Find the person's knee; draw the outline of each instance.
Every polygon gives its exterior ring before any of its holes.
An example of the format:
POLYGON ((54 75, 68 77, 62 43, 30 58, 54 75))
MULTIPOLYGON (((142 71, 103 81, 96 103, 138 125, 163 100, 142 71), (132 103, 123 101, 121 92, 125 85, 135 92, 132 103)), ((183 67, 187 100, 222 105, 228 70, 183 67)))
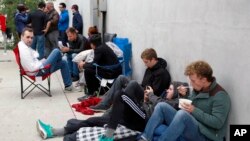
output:
POLYGON ((116 80, 118 81, 122 81, 123 80, 127 78, 123 75, 119 75, 116 80))
POLYGON ((167 109, 170 105, 164 102, 162 102, 158 103, 155 107, 155 110, 159 111, 160 110, 161 111, 163 109, 167 109))
POLYGON ((56 55, 61 55, 61 53, 59 49, 58 48, 54 48, 56 49, 53 49, 53 53, 58 54, 56 55))
POLYGON ((177 110, 176 117, 177 118, 180 120, 184 120, 190 116, 190 115, 187 111, 183 110, 179 110, 178 112, 177 110))
POLYGON ((117 83, 119 83, 124 87, 127 85, 128 81, 129 81, 127 77, 123 75, 119 75, 116 79, 117 83))
POLYGON ((76 119, 72 118, 73 119, 70 119, 67 121, 67 125, 72 125, 70 124, 75 123, 76 119))
POLYGON ((133 80, 132 80, 128 82, 127 87, 130 89, 135 89, 139 87, 141 87, 138 83, 137 81, 133 80))

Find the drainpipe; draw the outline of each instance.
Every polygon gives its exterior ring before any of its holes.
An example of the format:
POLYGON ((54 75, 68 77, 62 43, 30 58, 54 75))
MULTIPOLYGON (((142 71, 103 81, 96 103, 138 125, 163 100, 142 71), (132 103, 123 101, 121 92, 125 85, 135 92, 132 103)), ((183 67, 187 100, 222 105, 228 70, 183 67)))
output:
POLYGON ((102 15, 102 38, 104 44, 104 34, 106 31, 106 11, 101 11, 102 15))

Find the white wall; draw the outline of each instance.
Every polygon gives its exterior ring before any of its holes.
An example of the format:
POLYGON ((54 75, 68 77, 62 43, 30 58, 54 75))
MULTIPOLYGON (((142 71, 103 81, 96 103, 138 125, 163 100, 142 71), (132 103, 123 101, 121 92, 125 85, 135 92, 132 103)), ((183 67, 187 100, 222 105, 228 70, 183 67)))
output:
POLYGON ((217 78, 217 81, 229 92, 232 102, 232 108, 230 116, 230 124, 250 124, 249 116, 250 102, 249 94, 250 74, 250 65, 249 61, 250 57, 250 0, 153 0, 108 0, 107 23, 107 31, 111 33, 116 33, 121 37, 129 37, 132 43, 133 53, 133 78, 141 81, 143 75, 144 65, 140 58, 140 53, 146 48, 152 47, 155 48, 159 56, 165 58, 168 62, 170 72, 174 80, 178 80, 187 81, 187 79, 183 74, 185 66, 190 62, 195 60, 202 59, 210 63, 214 70, 214 74, 217 78))

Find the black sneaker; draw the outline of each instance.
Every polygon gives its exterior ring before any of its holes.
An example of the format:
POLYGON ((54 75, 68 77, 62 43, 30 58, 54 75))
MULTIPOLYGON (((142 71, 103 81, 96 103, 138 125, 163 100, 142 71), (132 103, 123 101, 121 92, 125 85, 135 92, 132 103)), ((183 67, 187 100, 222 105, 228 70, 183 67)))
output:
POLYGON ((72 81, 74 82, 79 80, 79 77, 72 77, 72 81))
POLYGON ((81 97, 77 98, 79 102, 80 100, 80 102, 91 97, 93 97, 97 96, 96 92, 92 93, 94 94, 89 94, 85 93, 85 95, 81 97))
POLYGON ((104 112, 109 109, 109 106, 107 106, 102 104, 98 104, 95 106, 90 106, 89 108, 96 112, 104 112))
POLYGON ((89 98, 91 96, 89 95, 85 95, 76 99, 81 102, 82 101, 89 98))

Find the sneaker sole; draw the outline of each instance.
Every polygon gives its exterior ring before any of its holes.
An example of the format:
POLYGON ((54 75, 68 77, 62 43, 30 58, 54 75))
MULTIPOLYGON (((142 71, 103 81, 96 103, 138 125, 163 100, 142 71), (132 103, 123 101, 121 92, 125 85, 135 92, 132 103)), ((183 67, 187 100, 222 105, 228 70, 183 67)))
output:
POLYGON ((104 112, 108 110, 100 109, 95 109, 89 108, 95 112, 104 112))
POLYGON ((37 130, 38 132, 43 139, 46 139, 47 137, 45 130, 42 128, 39 122, 39 121, 36 122, 37 130))

